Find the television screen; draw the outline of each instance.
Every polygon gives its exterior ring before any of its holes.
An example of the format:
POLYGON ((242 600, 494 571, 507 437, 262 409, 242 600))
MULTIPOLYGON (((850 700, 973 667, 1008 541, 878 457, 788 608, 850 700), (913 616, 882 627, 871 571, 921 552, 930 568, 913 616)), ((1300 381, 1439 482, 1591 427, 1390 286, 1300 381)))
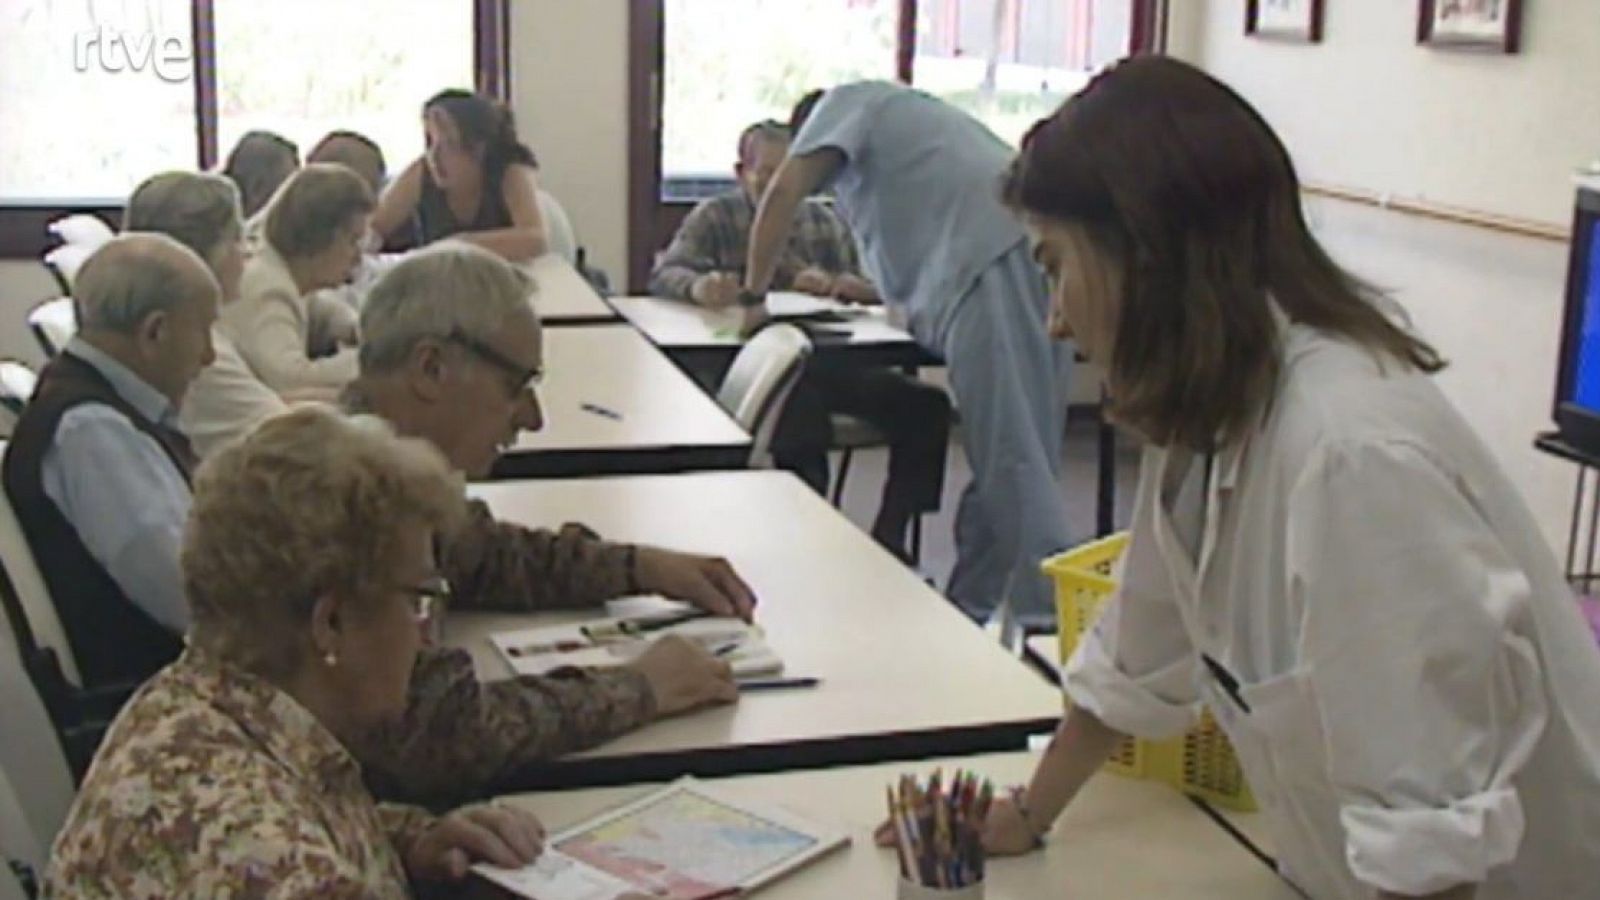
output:
POLYGON ((1576 350, 1575 368, 1571 400, 1580 406, 1600 413, 1600 277, 1595 276, 1600 273, 1600 229, 1589 229, 1587 247, 1576 247, 1574 252, 1584 254, 1583 265, 1573 269, 1585 273, 1584 283, 1571 286, 1575 302, 1581 303, 1581 329, 1576 350))
POLYGON ((1566 443, 1584 453, 1600 457, 1600 226, 1600 181, 1593 185, 1585 184, 1578 191, 1570 253, 1554 415, 1561 437, 1566 443))

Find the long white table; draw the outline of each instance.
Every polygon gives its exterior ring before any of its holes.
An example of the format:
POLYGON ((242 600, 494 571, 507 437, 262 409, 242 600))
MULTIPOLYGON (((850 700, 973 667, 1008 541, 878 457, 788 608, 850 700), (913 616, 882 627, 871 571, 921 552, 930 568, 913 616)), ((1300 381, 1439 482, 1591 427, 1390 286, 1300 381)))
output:
MULTIPOLYGON (((986 900, 1040 900, 1044 898, 1218 898, 1222 900, 1291 900, 1300 896, 1269 868, 1238 845, 1185 798, 1164 786, 1103 774, 1092 779, 1065 812, 1045 850, 1030 855, 991 861, 986 886, 986 900)), ((970 768, 1005 785, 1026 780, 1035 758, 1022 752, 963 758, 742 776, 716 780, 716 787, 736 799, 784 806, 816 821, 838 825, 849 832, 852 844, 763 889, 758 896, 772 900, 884 898, 893 897, 898 870, 892 852, 873 845, 872 831, 884 815, 884 786, 906 771, 926 775, 936 766, 970 768)), ((633 786, 511 796, 508 800, 534 811, 553 833, 648 792, 651 787, 633 786)))
POLYGON ((545 380, 538 390, 546 424, 539 432, 525 432, 494 468, 496 478, 568 476, 626 472, 666 472, 699 469, 743 468, 748 462, 751 438, 728 413, 634 329, 623 323, 611 325, 569 326, 544 330, 545 380))
MULTIPOLYGON (((617 311, 661 349, 689 367, 698 367, 731 358, 743 343, 738 333, 741 315, 735 309, 716 311, 674 300, 649 297, 624 297, 611 300, 617 311)), ((940 362, 924 351, 904 329, 892 323, 881 307, 874 312, 853 316, 842 322, 800 323, 810 336, 817 354, 864 365, 934 365, 940 362)))
POLYGON ((601 324, 620 321, 620 316, 566 260, 552 253, 548 253, 534 260, 527 268, 539 287, 533 296, 533 304, 542 322, 547 325, 601 324))
MULTIPOLYGON (((610 539, 726 556, 760 596, 756 620, 786 664, 786 674, 821 677, 818 688, 746 695, 741 703, 659 723, 531 774, 524 784, 627 783, 682 774, 751 771, 1021 748, 1029 735, 1051 730, 1061 711, 1060 694, 790 474, 764 471, 483 484, 471 489, 504 519, 538 527, 581 521, 610 539)), ((482 678, 505 678, 510 672, 486 638, 494 630, 573 620, 572 614, 517 615, 455 612, 445 620, 445 642, 470 649, 482 678)))

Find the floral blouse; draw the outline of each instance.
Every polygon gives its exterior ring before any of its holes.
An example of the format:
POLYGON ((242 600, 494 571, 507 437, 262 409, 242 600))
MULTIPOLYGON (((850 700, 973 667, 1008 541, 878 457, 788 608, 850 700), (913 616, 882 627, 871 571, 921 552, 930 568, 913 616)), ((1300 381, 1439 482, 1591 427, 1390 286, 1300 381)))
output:
POLYGON ((141 688, 114 722, 88 773, 54 847, 45 886, 45 897, 166 898, 170 897, 255 898, 277 897, 400 898, 411 896, 401 854, 434 820, 421 809, 375 802, 362 784, 360 767, 340 742, 292 697, 263 680, 225 665, 192 648, 141 688))

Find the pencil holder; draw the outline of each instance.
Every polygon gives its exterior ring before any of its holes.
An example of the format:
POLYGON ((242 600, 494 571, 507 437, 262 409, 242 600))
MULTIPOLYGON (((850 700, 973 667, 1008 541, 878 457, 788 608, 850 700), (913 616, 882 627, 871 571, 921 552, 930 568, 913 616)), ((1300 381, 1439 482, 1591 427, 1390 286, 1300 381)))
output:
POLYGON ((898 881, 897 900, 982 900, 985 894, 984 882, 980 881, 964 887, 956 888, 941 888, 924 886, 901 877, 898 881))

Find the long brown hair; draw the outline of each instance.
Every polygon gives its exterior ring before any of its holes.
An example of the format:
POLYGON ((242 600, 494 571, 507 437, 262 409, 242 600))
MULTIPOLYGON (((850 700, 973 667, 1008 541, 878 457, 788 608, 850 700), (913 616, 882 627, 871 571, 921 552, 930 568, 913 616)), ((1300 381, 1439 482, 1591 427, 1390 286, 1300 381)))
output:
POLYGON ((1002 187, 1005 202, 1027 214, 1083 224, 1095 242, 1123 263, 1124 288, 1109 375, 1115 415, 1159 445, 1177 444, 1201 450, 1241 437, 1274 395, 1282 353, 1271 305, 1274 300, 1288 317, 1428 373, 1445 365, 1434 348, 1396 325, 1381 311, 1382 293, 1340 268, 1311 235, 1303 216, 1298 178, 1285 147, 1258 113, 1232 90, 1194 67, 1166 57, 1147 56, 1124 61, 1101 75, 1030 132, 1002 187))

